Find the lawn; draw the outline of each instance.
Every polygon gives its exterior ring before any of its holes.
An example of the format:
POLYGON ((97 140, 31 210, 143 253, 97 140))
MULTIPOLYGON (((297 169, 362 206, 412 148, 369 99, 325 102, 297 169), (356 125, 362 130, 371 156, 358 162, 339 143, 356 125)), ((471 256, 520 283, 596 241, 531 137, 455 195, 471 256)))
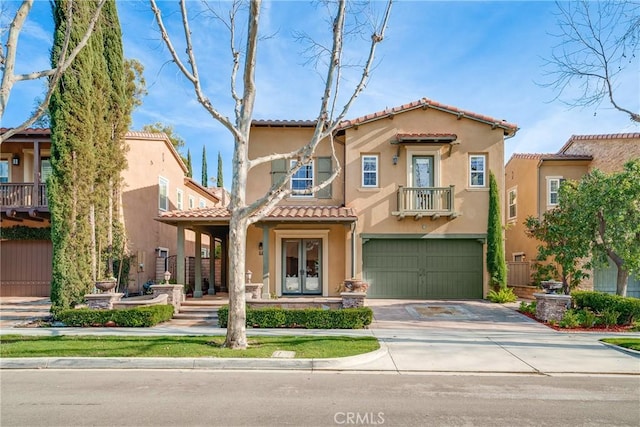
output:
POLYGON ((611 344, 634 350, 640 351, 640 338, 606 338, 601 341, 611 344))
POLYGON ((295 358, 327 358, 351 356, 373 351, 379 349, 379 342, 373 337, 348 337, 344 336, 328 337, 289 336, 279 337, 248 337, 250 347, 245 351, 232 350, 222 347, 224 336, 164 336, 144 337, 122 336, 58 336, 52 337, 9 335, 2 335, 0 339, 0 357, 6 358, 13 357, 209 357, 270 358, 275 351, 295 351, 295 358))

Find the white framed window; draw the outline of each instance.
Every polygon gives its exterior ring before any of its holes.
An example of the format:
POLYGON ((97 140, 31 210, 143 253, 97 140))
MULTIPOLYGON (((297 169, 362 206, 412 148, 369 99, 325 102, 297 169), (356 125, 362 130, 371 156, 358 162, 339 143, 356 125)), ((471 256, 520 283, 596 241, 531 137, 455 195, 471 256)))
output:
POLYGON ((194 209, 195 207, 195 198, 193 196, 189 195, 189 209, 194 209))
POLYGON ((10 159, 6 159, 2 158, 4 159, 0 159, 0 183, 8 183, 10 180, 10 159))
POLYGON ((362 171, 362 187, 378 187, 379 183, 379 170, 378 172, 379 159, 378 155, 363 155, 361 159, 362 171))
POLYGON ((168 190, 169 186, 169 181, 165 178, 159 175, 159 209, 166 212, 169 208, 168 190))
POLYGON ((566 180, 561 177, 547 177, 547 205, 551 207, 557 206, 559 202, 559 191, 561 184, 566 180))
POLYGON ((177 189, 177 209, 179 210, 183 210, 183 192, 181 189, 177 189))
MULTIPOLYGON (((297 193, 290 196, 294 197, 313 197, 313 193, 309 190, 313 187, 314 177, 314 171, 313 162, 309 162, 308 164, 302 166, 291 178, 291 190, 297 193)), ((290 167, 292 168, 296 166, 297 162, 296 160, 290 160, 290 167)))
POLYGON ((199 201, 199 208, 205 208, 206 206, 206 201, 204 199, 200 198, 199 201))
POLYGON ((514 188, 508 190, 508 219, 515 219, 517 215, 517 188, 514 187, 514 188))
POLYGON ((479 155, 470 155, 469 160, 469 183, 470 187, 475 188, 486 187, 486 155, 479 155))

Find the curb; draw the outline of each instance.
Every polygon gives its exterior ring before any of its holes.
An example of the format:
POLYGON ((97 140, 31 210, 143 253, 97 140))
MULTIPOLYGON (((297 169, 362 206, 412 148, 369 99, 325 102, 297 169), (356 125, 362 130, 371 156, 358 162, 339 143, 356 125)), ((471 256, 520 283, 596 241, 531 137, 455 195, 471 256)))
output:
POLYGON ((172 358, 165 357, 143 358, 106 357, 101 358, 87 357, 74 357, 20 358, 0 358, 0 369, 142 369, 181 369, 244 370, 304 370, 308 371, 321 370, 346 370, 355 366, 376 360, 388 354, 388 348, 385 343, 380 343, 381 347, 377 350, 364 354, 339 358, 317 359, 289 359, 255 358, 172 358))
POLYGON ((613 344, 600 340, 598 340, 598 342, 618 351, 629 354, 636 357, 640 357, 640 351, 635 350, 627 348, 613 344))

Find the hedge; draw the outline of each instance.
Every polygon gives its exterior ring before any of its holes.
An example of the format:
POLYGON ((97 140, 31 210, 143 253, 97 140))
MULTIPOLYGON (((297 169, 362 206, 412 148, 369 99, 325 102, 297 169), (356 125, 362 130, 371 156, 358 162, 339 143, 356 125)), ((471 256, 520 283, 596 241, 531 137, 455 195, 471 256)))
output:
POLYGON ((617 295, 600 292, 590 291, 574 291, 571 295, 576 308, 581 309, 589 309, 594 312, 599 313, 606 311, 604 310, 616 311, 620 313, 618 320, 618 324, 630 324, 637 320, 640 320, 640 298, 624 297, 617 295))
MULTIPOLYGON (((296 328, 319 329, 360 329, 372 323, 373 311, 367 307, 330 310, 318 308, 296 309, 286 309, 278 307, 257 308, 247 308, 247 326, 257 328, 296 328)), ((218 320, 220 327, 226 328, 228 323, 229 306, 223 306, 218 311, 218 320)))
POLYGON ((56 315, 56 319, 68 326, 80 327, 97 326, 103 326, 108 322, 113 321, 117 327, 149 327, 168 320, 172 318, 174 309, 173 305, 154 305, 149 306, 118 310, 67 309, 62 311, 56 315))
POLYGON ((0 238, 8 240, 46 240, 51 241, 51 227, 37 228, 33 228, 25 226, 14 226, 12 227, 2 228, 0 238))

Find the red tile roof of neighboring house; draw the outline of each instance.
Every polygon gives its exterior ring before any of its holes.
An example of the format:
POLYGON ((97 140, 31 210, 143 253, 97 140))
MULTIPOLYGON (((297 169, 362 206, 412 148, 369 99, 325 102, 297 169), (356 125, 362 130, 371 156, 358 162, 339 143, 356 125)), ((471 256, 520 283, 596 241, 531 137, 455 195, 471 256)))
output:
POLYGON ((564 145, 558 152, 559 154, 565 152, 575 141, 584 140, 601 140, 624 139, 640 139, 640 133, 618 133, 616 134, 606 134, 584 135, 572 135, 569 139, 564 145))
MULTIPOLYGON (((50 134, 51 133, 49 128, 27 128, 15 135, 41 135, 45 136, 50 134)), ((0 134, 2 134, 13 128, 9 128, 3 127, 1 128, 0 129, 0 134)))
POLYGON ((592 156, 588 155, 582 155, 550 153, 514 153, 511 157, 507 163, 514 159, 537 160, 541 161, 550 160, 593 160, 592 156))
MULTIPOLYGON (((304 221, 308 220, 327 221, 350 222, 357 220, 355 212, 352 208, 333 206, 276 206, 262 221, 304 221)), ((206 223, 206 220, 215 221, 224 221, 230 219, 230 212, 227 208, 218 206, 190 210, 162 212, 156 220, 169 223, 182 222, 196 222, 199 220, 206 223)))
POLYGON ((271 120, 265 119, 267 120, 252 120, 252 126, 263 127, 316 127, 316 120, 271 120))
POLYGON ((341 128, 346 128, 392 116, 395 114, 421 108, 425 109, 430 108, 456 115, 459 118, 467 118, 489 124, 496 127, 500 127, 510 134, 514 134, 518 129, 517 125, 503 120, 499 120, 491 117, 460 109, 456 107, 443 104, 427 98, 422 98, 418 100, 396 107, 390 108, 363 116, 352 120, 345 120, 340 125, 341 128))

